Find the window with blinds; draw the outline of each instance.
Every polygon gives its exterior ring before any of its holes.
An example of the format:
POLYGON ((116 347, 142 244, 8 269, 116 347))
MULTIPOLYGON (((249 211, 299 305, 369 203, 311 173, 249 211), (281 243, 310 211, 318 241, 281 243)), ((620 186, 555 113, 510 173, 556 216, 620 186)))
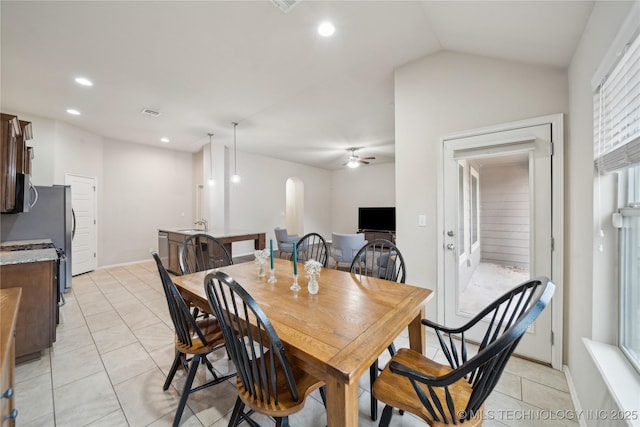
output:
POLYGON ((602 80, 596 89, 594 97, 594 157, 598 168, 601 173, 611 172, 640 163, 640 38, 637 31, 634 38, 626 44, 618 61, 612 69, 602 80))
MULTIPOLYGON (((619 337, 618 346, 636 369, 640 372, 640 191, 640 100, 640 29, 637 18, 626 22, 608 55, 613 61, 603 63, 595 78, 594 111, 594 157, 599 173, 618 172, 619 194, 624 194, 626 189, 626 197, 621 196, 619 214, 622 219, 619 236, 618 268, 619 286, 619 337), (622 37, 627 37, 628 43, 622 37)), ((640 5, 632 15, 640 14, 640 5)))

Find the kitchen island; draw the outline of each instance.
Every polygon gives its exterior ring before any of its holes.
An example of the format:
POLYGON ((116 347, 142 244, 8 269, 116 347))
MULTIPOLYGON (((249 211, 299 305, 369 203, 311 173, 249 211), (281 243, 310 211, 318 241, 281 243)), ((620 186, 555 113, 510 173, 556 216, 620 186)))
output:
POLYGON ((244 241, 254 241, 254 247, 256 250, 265 248, 266 240, 266 233, 243 230, 235 230, 213 229, 206 231, 198 229, 159 228, 159 252, 163 263, 169 272, 177 275, 181 274, 179 263, 179 251, 182 244, 189 236, 200 233, 206 234, 217 238, 225 247, 233 258, 232 243, 244 241), (165 238, 168 244, 166 254, 162 247, 165 238))

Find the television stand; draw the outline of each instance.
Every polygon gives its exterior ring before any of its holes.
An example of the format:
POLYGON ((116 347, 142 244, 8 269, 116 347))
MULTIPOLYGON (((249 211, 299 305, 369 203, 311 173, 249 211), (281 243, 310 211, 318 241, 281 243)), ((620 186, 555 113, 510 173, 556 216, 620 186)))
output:
POLYGON ((395 244, 395 232, 384 231, 368 230, 360 230, 357 232, 365 234, 365 239, 369 242, 378 239, 383 239, 388 240, 395 244))

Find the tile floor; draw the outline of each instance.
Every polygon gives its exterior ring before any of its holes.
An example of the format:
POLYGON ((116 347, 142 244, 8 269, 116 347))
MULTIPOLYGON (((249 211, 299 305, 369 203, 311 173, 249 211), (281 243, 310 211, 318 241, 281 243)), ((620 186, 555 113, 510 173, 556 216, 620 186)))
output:
MULTIPOLYGON (((173 357, 173 332, 157 270, 152 261, 99 270, 73 278, 73 290, 66 295, 66 303, 61 309, 61 322, 57 329, 57 342, 39 359, 16 367, 16 406, 19 411, 18 425, 22 427, 33 426, 160 426, 171 425, 185 376, 181 371, 168 391, 162 392, 162 386, 173 357)), ((487 402, 487 426, 578 425, 575 421, 561 420, 563 411, 573 409, 564 373, 520 359, 512 358, 499 384, 487 402)), ((184 426, 226 426, 236 397, 234 383, 227 382, 190 395, 181 423, 184 426)), ((318 392, 307 400, 304 410, 290 418, 292 426, 326 426, 326 416, 318 392)), ((369 420, 369 386, 366 374, 361 381, 361 392, 359 401, 361 426, 378 425, 369 420)), ((392 426, 425 426, 423 422, 410 414, 396 415, 392 419, 392 426)), ((231 369, 223 351, 213 356, 214 367, 223 373, 231 369)), ((434 338, 428 341, 429 356, 440 359, 434 338)), ((408 335, 402 334, 395 343, 399 346, 408 346, 408 335)), ((273 425, 270 420, 257 417, 256 421, 265 426, 273 425)), ((200 370, 197 381, 206 381, 206 371, 200 370)))

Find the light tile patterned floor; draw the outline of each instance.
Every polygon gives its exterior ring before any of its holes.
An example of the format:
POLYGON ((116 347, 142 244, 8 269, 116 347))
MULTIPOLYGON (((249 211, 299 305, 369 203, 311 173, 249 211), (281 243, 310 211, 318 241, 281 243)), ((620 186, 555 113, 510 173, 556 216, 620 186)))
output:
MULTIPOLYGON (((185 376, 181 371, 168 391, 162 392, 162 385, 173 358, 173 332, 158 274, 152 261, 99 270, 73 278, 73 290, 65 295, 66 303, 61 309, 61 322, 57 329, 57 341, 52 348, 44 352, 41 359, 20 365, 16 368, 16 406, 19 411, 18 423, 21 427, 36 426, 110 426, 162 426, 171 425, 185 376)), ((564 411, 573 409, 565 377, 562 372, 512 357, 500 382, 486 403, 487 417, 486 426, 523 425, 578 426, 575 421, 563 420, 564 411)), ((236 397, 235 383, 227 382, 190 395, 181 423, 184 426, 226 426, 236 397)), ((292 426, 325 427, 326 415, 317 391, 306 403, 304 410, 290 418, 292 426)), ((369 379, 362 377, 359 403, 361 427, 377 425, 369 420, 369 379)), ((410 414, 396 415, 392 419, 392 426, 425 426, 423 422, 410 414)), ((231 369, 223 351, 214 356, 214 367, 223 374, 231 369)), ((429 356, 441 359, 435 339, 428 340, 429 356)), ((397 347, 408 346, 408 338, 404 333, 396 342, 397 347)), ((257 417, 259 424, 267 426, 274 425, 268 419, 257 417)), ((206 371, 200 370, 197 382, 206 380, 206 371)))

